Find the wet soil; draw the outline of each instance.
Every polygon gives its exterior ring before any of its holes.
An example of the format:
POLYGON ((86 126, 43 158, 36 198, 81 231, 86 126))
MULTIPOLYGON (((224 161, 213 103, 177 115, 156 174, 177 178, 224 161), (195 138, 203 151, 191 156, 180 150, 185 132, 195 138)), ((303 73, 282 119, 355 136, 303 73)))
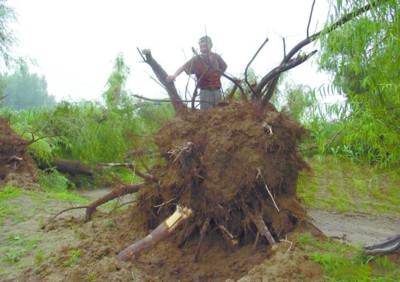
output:
MULTIPOLYGON (((8 239, 17 234, 24 238, 36 238, 37 242, 35 248, 14 264, 0 264, 0 281, 269 281, 273 276, 273 281, 318 281, 322 275, 322 268, 312 261, 304 251, 296 245, 297 237, 305 232, 314 232, 316 238, 320 237, 317 231, 306 225, 289 234, 287 239, 271 248, 262 245, 254 255, 250 255, 251 247, 243 248, 232 254, 224 250, 218 236, 209 242, 202 252, 199 263, 193 263, 193 253, 196 243, 190 242, 182 248, 177 248, 171 237, 134 261, 127 263, 116 260, 116 253, 128 245, 141 238, 147 234, 135 222, 128 210, 122 211, 97 212, 91 223, 84 223, 84 210, 74 210, 63 214, 44 230, 40 228, 39 222, 53 214, 69 206, 69 203, 46 199, 44 194, 35 197, 24 195, 13 200, 23 207, 18 212, 20 219, 10 217, 0 228, 0 252, 3 256, 9 249, 8 239), (44 260, 37 262, 37 253, 42 253, 44 260)), ((328 237, 358 246, 364 242, 375 243, 387 238, 400 229, 400 218, 385 216, 374 216, 362 214, 339 214, 311 209, 308 213, 313 219, 313 223, 328 237)), ((107 188, 89 191, 84 191, 81 195, 91 201, 107 193, 107 188)), ((129 195, 122 200, 127 202, 131 200, 129 195)))

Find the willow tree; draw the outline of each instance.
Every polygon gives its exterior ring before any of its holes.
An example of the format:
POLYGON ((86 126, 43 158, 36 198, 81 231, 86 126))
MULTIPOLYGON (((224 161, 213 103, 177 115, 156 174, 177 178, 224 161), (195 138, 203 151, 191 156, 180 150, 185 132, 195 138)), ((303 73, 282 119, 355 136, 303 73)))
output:
POLYGON ((5 1, 1 1, 0 4, 0 57, 2 61, 7 67, 12 60, 12 57, 10 53, 11 48, 17 41, 11 30, 9 26, 10 23, 16 21, 16 16, 14 10, 5 4, 5 1))
MULTIPOLYGON (((400 126, 400 71, 399 67, 400 55, 400 0, 390 0, 370 11, 359 16, 357 20, 342 26, 334 32, 328 34, 322 38, 321 43, 322 49, 319 64, 321 68, 333 74, 334 79, 333 83, 339 93, 346 97, 351 109, 349 116, 346 121, 347 129, 342 131, 342 143, 352 150, 354 155, 365 161, 382 165, 397 164, 400 160, 400 150, 398 145, 400 141, 400 126)), ((365 1, 353 1, 340 1, 334 17, 338 17, 343 13, 365 1)))

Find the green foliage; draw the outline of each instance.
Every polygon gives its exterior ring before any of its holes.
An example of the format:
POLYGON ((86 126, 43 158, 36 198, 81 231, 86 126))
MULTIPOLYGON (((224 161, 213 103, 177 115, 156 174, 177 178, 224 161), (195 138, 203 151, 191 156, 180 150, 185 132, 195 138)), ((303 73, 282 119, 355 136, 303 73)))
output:
MULTIPOLYGON (((386 1, 370 12, 362 15, 346 24, 337 30, 328 34, 321 40, 322 52, 319 63, 322 69, 332 73, 334 77, 334 85, 337 91, 347 97, 349 109, 347 113, 346 123, 342 132, 333 148, 337 154, 346 155, 354 159, 358 159, 367 163, 375 163, 381 166, 387 166, 398 163, 400 159, 400 149, 398 145, 400 141, 400 78, 398 64, 400 60, 400 17, 398 0, 386 1)), ((338 2, 337 17, 359 5, 363 5, 366 1, 343 1, 338 2)))
MULTIPOLYGON (((151 136, 164 123, 174 115, 173 107, 169 104, 161 104, 143 103, 131 97, 124 89, 124 82, 128 71, 124 66, 122 57, 118 57, 115 70, 108 80, 109 88, 105 93, 106 105, 94 102, 84 101, 72 103, 64 101, 57 104, 54 108, 32 109, 17 111, 5 108, 0 111, 1 115, 10 117, 11 125, 14 130, 26 139, 35 141, 27 148, 38 162, 50 164, 53 158, 59 158, 72 159, 91 164, 113 162, 129 162, 134 161, 139 169, 151 166, 155 160, 155 145, 151 136)), ((40 184, 45 187, 62 187, 69 184, 57 174, 51 174, 46 181, 40 184)), ((129 183, 134 180, 133 173, 125 169, 113 168, 108 173, 117 174, 129 183)))
POLYGON ((11 198, 19 197, 21 194, 21 193, 20 189, 12 185, 8 184, 6 184, 0 192, 0 200, 5 200, 11 198))
POLYGON ((295 121, 304 123, 315 117, 315 109, 318 104, 315 91, 309 87, 304 85, 293 85, 286 83, 283 91, 274 96, 271 101, 277 108, 286 112, 291 119, 295 121))
POLYGON ((69 267, 74 265, 78 263, 80 256, 81 258, 82 252, 80 249, 73 249, 68 253, 69 258, 63 262, 63 264, 65 267, 69 267))
MULTIPOLYGON (((1 60, 0 63, 0 67, 4 63, 7 67, 12 59, 10 54, 10 50, 12 46, 16 43, 16 39, 12 33, 10 29, 9 24, 16 21, 16 16, 14 10, 6 5, 5 1, 1 1, 0 4, 0 56, 1 60)), ((1 90, 0 93, 1 95, 1 90)))
POLYGON ((124 89, 126 81, 129 75, 130 71, 129 67, 126 66, 122 54, 119 54, 115 60, 114 67, 113 71, 108 79, 107 83, 108 89, 103 93, 103 97, 106 103, 108 111, 116 110, 120 107, 121 108, 126 108, 126 103, 130 104, 129 103, 129 99, 127 93, 124 89))
POLYGON ((47 93, 47 83, 44 76, 40 77, 38 75, 29 73, 28 67, 24 64, 11 75, 6 74, 0 75, 0 93, 5 96, 4 102, 4 106, 19 110, 29 108, 37 108, 50 107, 55 105, 55 98, 47 93))
POLYGON ((48 170, 40 173, 39 181, 39 185, 47 191, 60 192, 67 191, 70 186, 72 185, 68 178, 67 178, 56 170, 52 169, 53 170, 48 170))

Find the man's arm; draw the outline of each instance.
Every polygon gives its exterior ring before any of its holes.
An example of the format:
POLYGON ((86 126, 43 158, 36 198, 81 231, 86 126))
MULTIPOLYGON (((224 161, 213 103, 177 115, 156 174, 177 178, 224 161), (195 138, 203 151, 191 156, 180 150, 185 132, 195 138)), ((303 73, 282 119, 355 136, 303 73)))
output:
POLYGON ((225 72, 227 68, 227 64, 226 63, 222 58, 221 56, 217 56, 219 57, 219 67, 221 72, 223 73, 225 72))
POLYGON ((173 82, 176 78, 177 77, 184 71, 186 64, 183 65, 177 69, 175 73, 172 75, 167 75, 166 80, 168 82, 173 82))

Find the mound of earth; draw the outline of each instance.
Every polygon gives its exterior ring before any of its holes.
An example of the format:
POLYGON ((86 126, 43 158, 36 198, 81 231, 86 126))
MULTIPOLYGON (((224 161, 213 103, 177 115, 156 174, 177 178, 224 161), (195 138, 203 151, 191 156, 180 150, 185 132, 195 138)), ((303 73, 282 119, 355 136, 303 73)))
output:
POLYGON ((24 139, 18 134, 10 128, 8 119, 0 117, 0 188, 7 182, 15 183, 17 186, 26 187, 31 187, 33 183, 37 180, 36 171, 32 157, 25 150, 30 143, 30 141, 24 139))
MULTIPOLYGON (((135 218, 139 218, 147 229, 154 229, 179 207, 184 207, 190 210, 190 216, 174 233, 178 246, 182 246, 193 237, 198 237, 198 247, 194 255, 196 260, 201 256, 203 242, 209 234, 215 243, 215 236, 219 236, 226 247, 232 251, 248 245, 267 244, 272 245, 295 229, 298 222, 307 216, 302 208, 296 195, 296 181, 300 171, 309 167, 297 153, 297 142, 305 132, 298 124, 290 120, 284 113, 276 111, 272 105, 264 106, 263 110, 251 104, 238 101, 227 103, 209 111, 196 111, 178 115, 162 127, 154 139, 165 162, 157 165, 150 171, 154 178, 146 184, 139 192, 137 197, 138 207, 134 212, 135 218)), ((129 257, 134 256, 130 248, 129 257)))
POLYGON ((91 223, 83 223, 83 217, 76 217, 76 213, 59 218, 46 227, 46 232, 49 239, 63 232, 67 235, 64 241, 59 238, 58 246, 54 246, 49 256, 39 263, 35 263, 20 277, 14 281, 69 281, 73 282, 88 281, 219 281, 269 281, 298 281, 300 277, 306 281, 314 281, 322 277, 323 273, 321 266, 311 260, 301 244, 296 244, 297 237, 304 232, 303 226, 309 233, 315 230, 306 225, 302 225, 293 232, 288 235, 287 242, 281 242, 271 247, 264 245, 259 245, 256 252, 252 252, 252 246, 247 245, 231 253, 225 246, 222 239, 213 233, 210 239, 206 241, 200 261, 194 262, 193 255, 197 247, 196 240, 191 240, 182 248, 177 248, 175 238, 171 236, 158 244, 150 251, 142 254, 134 260, 123 262, 118 260, 116 254, 133 240, 138 240, 147 234, 138 221, 127 211, 116 211, 109 214, 98 212, 91 223), (294 242, 293 247, 289 241, 294 242))

